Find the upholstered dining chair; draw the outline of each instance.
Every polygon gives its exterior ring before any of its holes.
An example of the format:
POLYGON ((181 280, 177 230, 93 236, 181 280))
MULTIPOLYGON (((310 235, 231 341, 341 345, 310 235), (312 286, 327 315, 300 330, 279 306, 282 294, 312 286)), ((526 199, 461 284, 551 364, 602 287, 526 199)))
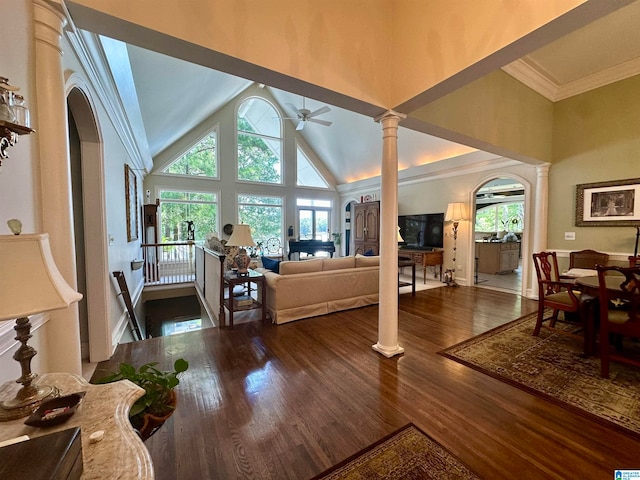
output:
POLYGON ((623 337, 640 338, 640 266, 632 267, 612 267, 597 266, 599 281, 600 327, 600 342, 601 376, 605 378, 609 378, 609 365, 611 360, 629 364, 640 367, 640 358, 625 355, 623 349, 623 337), (615 347, 612 351, 610 344, 610 334, 616 336, 615 347))
POLYGON ((542 326, 557 333, 583 338, 578 332, 582 330, 582 323, 579 313, 580 304, 579 297, 580 293, 576 291, 574 282, 569 280, 562 280, 559 274, 556 252, 542 252, 532 254, 538 281, 538 309, 537 320, 533 335, 538 336, 542 326), (562 322, 570 324, 580 328, 572 329, 556 328, 556 324, 559 320, 559 311, 564 312, 562 322), (551 315, 545 318, 544 314, 547 309, 551 309, 551 315))

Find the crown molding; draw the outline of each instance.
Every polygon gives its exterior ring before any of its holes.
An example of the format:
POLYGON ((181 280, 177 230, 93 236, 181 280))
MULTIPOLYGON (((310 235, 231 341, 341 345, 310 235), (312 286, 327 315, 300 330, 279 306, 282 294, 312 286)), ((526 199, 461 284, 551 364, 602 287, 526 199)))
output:
POLYGON ((87 76, 88 84, 96 91, 96 98, 105 109, 114 125, 114 129, 130 156, 134 165, 141 170, 145 168, 149 170, 154 166, 148 149, 148 145, 140 143, 140 138, 134 134, 127 112, 112 75, 107 58, 97 35, 76 29, 68 16, 68 26, 65 30, 65 37, 83 69, 83 73, 87 76))
POLYGON ((551 101, 555 102, 602 87, 633 76, 640 74, 640 57, 626 62, 616 65, 563 85, 557 84, 546 75, 541 72, 542 68, 527 59, 520 59, 502 67, 503 71, 551 101))

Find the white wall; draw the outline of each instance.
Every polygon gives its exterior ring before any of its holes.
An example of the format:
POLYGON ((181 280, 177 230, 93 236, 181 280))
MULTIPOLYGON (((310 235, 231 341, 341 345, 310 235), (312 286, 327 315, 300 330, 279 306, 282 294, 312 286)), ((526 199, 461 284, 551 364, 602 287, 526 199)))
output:
MULTIPOLYGON (((277 108, 277 104, 267 91, 257 86, 252 86, 211 116, 187 135, 157 156, 154 160, 155 169, 161 170, 172 161, 186 152, 214 126, 218 126, 218 149, 220 172, 220 180, 201 178, 187 178, 153 173, 144 179, 144 190, 150 189, 153 203, 161 187, 173 187, 194 189, 219 193, 219 219, 218 232, 223 239, 222 227, 227 223, 237 224, 237 193, 282 196, 285 200, 283 227, 283 236, 286 241, 286 230, 289 225, 296 227, 296 197, 330 200, 334 202, 334 214, 332 218, 331 232, 338 231, 340 224, 338 194, 333 188, 327 189, 301 188, 296 186, 296 141, 303 142, 302 138, 296 131, 291 121, 284 121, 284 141, 283 152, 284 168, 283 175, 284 185, 253 184, 245 182, 236 182, 236 142, 235 123, 237 107, 247 96, 260 96, 271 102, 277 108)), ((304 144, 303 148, 312 161, 319 162, 313 151, 304 144)), ((332 179, 324 177, 330 183, 332 179)), ((287 112, 280 112, 285 117, 287 112)))

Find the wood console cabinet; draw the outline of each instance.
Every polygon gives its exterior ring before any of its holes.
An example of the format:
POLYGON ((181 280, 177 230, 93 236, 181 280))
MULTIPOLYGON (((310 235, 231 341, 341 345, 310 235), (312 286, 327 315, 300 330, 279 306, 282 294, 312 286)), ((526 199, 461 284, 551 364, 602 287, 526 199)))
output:
POLYGON ((427 267, 434 266, 434 278, 438 278, 438 273, 439 273, 440 281, 442 281, 442 271, 444 255, 444 250, 429 250, 407 249, 398 249, 398 255, 399 259, 406 258, 416 263, 416 265, 421 266, 423 270, 423 283, 426 283, 426 277, 427 267), (435 271, 435 266, 439 266, 439 272, 435 271))
POLYGON ((354 244, 354 254, 363 254, 369 250, 372 250, 374 255, 379 255, 379 239, 380 221, 379 217, 380 209, 380 201, 368 202, 353 205, 354 209, 352 213, 352 228, 354 244))
POLYGON ((478 273, 494 274, 510 272, 518 268, 519 262, 520 242, 476 242, 476 256, 478 259, 478 273))

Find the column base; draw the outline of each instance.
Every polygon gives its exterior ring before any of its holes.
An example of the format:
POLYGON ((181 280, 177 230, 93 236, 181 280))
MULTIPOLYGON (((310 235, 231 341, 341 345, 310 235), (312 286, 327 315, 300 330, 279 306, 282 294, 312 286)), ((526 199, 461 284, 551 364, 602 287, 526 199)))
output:
POLYGON ((394 347, 385 347, 377 343, 371 346, 374 350, 388 358, 390 358, 396 355, 404 353, 404 349, 398 345, 394 347))

